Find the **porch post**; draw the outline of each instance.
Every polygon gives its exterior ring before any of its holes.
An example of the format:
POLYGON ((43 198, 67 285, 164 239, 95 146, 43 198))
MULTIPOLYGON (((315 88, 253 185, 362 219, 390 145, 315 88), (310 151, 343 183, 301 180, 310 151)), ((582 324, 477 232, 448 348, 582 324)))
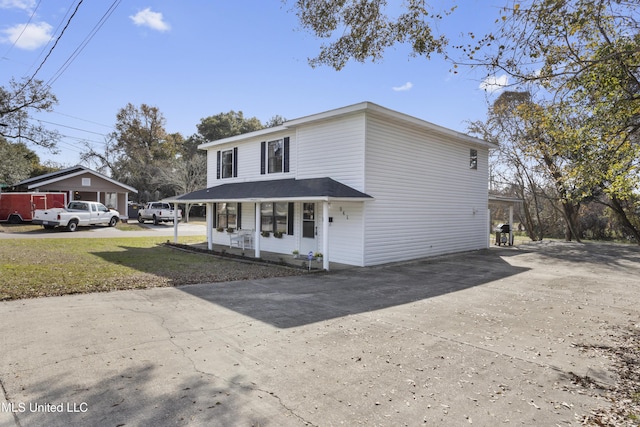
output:
POLYGON ((174 235, 174 243, 178 243, 178 204, 174 203, 173 221, 174 235))
POLYGON ((513 204, 510 204, 509 209, 509 246, 512 246, 513 244, 513 204))
POLYGON ((323 269, 327 271, 329 270, 329 244, 328 240, 329 236, 329 202, 324 200, 323 205, 323 241, 322 245, 323 263, 323 269))
POLYGON ((260 216, 261 212, 261 203, 256 201, 255 206, 255 233, 254 238, 255 258, 260 258, 261 254, 260 253, 260 230, 261 220, 260 216))
POLYGON ((213 207, 213 203, 207 202, 205 206, 206 206, 206 218, 207 234, 206 232, 207 240, 207 247, 210 252, 213 248, 213 222, 214 216, 213 207))

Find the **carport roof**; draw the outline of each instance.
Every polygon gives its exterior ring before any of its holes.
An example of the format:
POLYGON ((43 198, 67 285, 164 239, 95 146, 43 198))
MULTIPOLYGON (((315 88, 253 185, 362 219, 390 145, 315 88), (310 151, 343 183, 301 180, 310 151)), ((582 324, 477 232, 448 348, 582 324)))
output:
POLYGON ((357 201, 371 200, 373 197, 332 179, 327 177, 322 178, 266 180, 262 181, 228 183, 185 194, 171 199, 177 202, 201 202, 246 201, 304 200, 335 200, 339 199, 357 201))

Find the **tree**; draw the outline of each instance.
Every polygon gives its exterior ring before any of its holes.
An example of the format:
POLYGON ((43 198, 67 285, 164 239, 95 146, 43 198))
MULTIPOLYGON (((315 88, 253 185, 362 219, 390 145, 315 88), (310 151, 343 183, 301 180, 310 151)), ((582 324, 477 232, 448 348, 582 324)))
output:
POLYGON ((10 186, 14 185, 19 182, 30 177, 32 172, 40 162, 36 153, 31 150, 23 143, 12 143, 0 136, 0 185, 4 184, 10 186))
POLYGON ((518 106, 531 101, 531 95, 527 92, 508 91, 501 94, 489 108, 486 122, 478 121, 470 123, 469 131, 488 141, 493 141, 497 143, 499 148, 491 151, 492 191, 508 196, 517 197, 524 201, 522 208, 522 215, 518 221, 523 224, 530 239, 534 241, 542 240, 548 228, 540 216, 546 204, 542 191, 544 180, 534 162, 527 154, 527 146, 524 139, 525 125, 521 117, 516 114, 518 106))
POLYGON ((584 200, 595 199, 611 208, 640 244, 640 231, 632 226, 636 222, 638 206, 631 202, 640 190, 638 179, 640 156, 640 32, 638 0, 623 1, 611 0, 538 0, 520 3, 510 2, 511 6, 503 10, 502 24, 496 32, 485 37, 474 47, 468 46, 469 57, 475 64, 488 67, 489 73, 505 72, 521 84, 535 85, 549 94, 547 104, 550 108, 546 123, 564 121, 564 126, 556 128, 555 135, 562 131, 564 144, 562 153, 571 153, 571 171, 565 182, 579 183, 582 194, 576 194, 584 200))
POLYGON ((321 46, 320 54, 309 60, 311 66, 328 65, 338 70, 342 69, 351 58, 361 63, 369 59, 376 61, 382 58, 386 49, 396 44, 407 43, 411 45, 413 55, 429 57, 434 52, 442 53, 447 42, 444 37, 435 35, 431 27, 436 25, 443 15, 438 13, 430 12, 426 0, 408 0, 403 3, 403 10, 394 16, 393 7, 388 5, 386 0, 294 0, 293 8, 302 26, 316 36, 329 42, 321 46))
POLYGON ((21 84, 11 79, 9 90, 0 86, 0 137, 25 141, 35 145, 54 150, 59 137, 57 132, 45 129, 41 124, 35 124, 29 119, 32 112, 51 111, 57 100, 48 88, 43 87, 42 81, 36 80, 28 80, 21 84))
POLYGON ((494 169, 524 201, 524 222, 530 237, 534 240, 542 239, 546 229, 551 228, 540 218, 540 212, 550 199, 561 213, 566 225, 565 240, 581 239, 579 213, 581 204, 588 196, 584 181, 576 172, 576 160, 581 153, 576 141, 575 129, 578 119, 571 116, 566 110, 562 110, 562 104, 549 103, 545 104, 536 103, 529 92, 505 92, 499 96, 490 109, 486 123, 476 122, 471 129, 486 139, 499 141, 501 146, 495 159, 496 163, 494 169))
POLYGON ((242 111, 236 112, 232 110, 227 113, 220 113, 214 116, 203 118, 197 126, 199 136, 205 141, 213 141, 262 129, 265 128, 257 117, 245 118, 242 111))
POLYGON ((264 128, 269 128, 282 125, 285 121, 286 123, 286 118, 283 117, 279 115, 275 115, 265 123, 264 128))
POLYGON ((160 198, 165 196, 168 192, 164 182, 160 179, 160 171, 166 168, 170 168, 178 153, 183 138, 178 134, 167 134, 164 127, 166 120, 157 107, 144 104, 137 108, 130 103, 119 111, 116 117, 115 131, 109 135, 105 143, 105 153, 99 153, 87 145, 87 150, 82 156, 83 161, 97 163, 99 171, 108 172, 113 178, 137 189, 137 195, 138 201, 147 201, 151 198, 160 198))

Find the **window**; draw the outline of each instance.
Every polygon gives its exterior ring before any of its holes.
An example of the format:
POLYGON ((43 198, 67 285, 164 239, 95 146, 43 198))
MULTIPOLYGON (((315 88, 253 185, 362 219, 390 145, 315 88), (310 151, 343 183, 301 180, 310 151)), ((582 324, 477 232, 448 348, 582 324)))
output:
POLYGON ((233 177, 233 150, 226 150, 221 153, 221 160, 222 178, 226 178, 233 177))
POLYGON ((228 150, 218 151, 217 154, 217 179, 226 178, 237 177, 238 153, 237 147, 228 150))
POLYGON ((470 149, 470 161, 469 165, 470 169, 472 169, 476 170, 478 165, 478 155, 477 150, 473 149, 470 149))
POLYGON ((289 233, 288 223, 289 203, 283 202, 276 203, 261 203, 261 231, 276 232, 289 233))
POLYGON ((117 199, 117 193, 111 192, 107 192, 105 195, 105 205, 109 207, 115 208, 118 206, 117 199))
POLYGON ((268 153, 267 152, 268 164, 268 173, 279 173, 283 171, 283 141, 281 138, 280 140, 270 141, 267 143, 267 147, 268 153))
POLYGON ((237 228, 237 203, 219 203, 217 206, 217 228, 237 228))
POLYGON ((261 159, 260 170, 260 174, 273 173, 285 173, 290 172, 289 164, 290 150, 290 137, 286 137, 281 139, 269 141, 262 141, 260 145, 261 154, 260 155, 261 159))
POLYGON ((302 237, 309 238, 315 238, 315 203, 303 203, 303 228, 302 237))

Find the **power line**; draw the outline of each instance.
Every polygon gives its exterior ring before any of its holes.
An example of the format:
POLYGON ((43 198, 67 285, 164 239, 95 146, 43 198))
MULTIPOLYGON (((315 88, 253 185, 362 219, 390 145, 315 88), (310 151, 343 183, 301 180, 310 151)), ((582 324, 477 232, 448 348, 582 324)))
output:
POLYGON ((15 46, 26 30, 29 25, 33 19, 33 18, 41 3, 41 0, 39 0, 36 6, 32 12, 27 22, 18 36, 7 50, 3 56, 4 57, 6 57, 9 53, 15 46))
POLYGON ((59 35, 51 48, 34 73, 16 94, 20 93, 25 88, 31 83, 37 74, 44 65, 44 64, 50 56, 68 27, 76 14, 80 6, 84 0, 80 0, 76 6, 75 10, 69 18, 66 24, 59 35))
POLYGON ((107 125, 78 117, 63 113, 57 112, 58 111, 53 111, 53 113, 67 117, 82 121, 96 125, 111 129, 114 129, 113 126, 107 125))
POLYGON ((111 16, 117 7, 121 2, 121 0, 114 0, 110 6, 90 32, 80 44, 72 53, 58 70, 53 75, 45 85, 50 87, 67 69, 79 55, 111 16))
MULTIPOLYGON (((64 15, 60 20, 53 34, 58 34, 58 31, 62 28, 63 24, 68 18, 71 13, 75 0, 73 0, 67 9, 64 15)), ((29 67, 27 73, 34 68, 40 59, 44 54, 49 43, 46 44, 48 45, 44 45, 37 57, 29 67)))
POLYGON ((97 132, 87 130, 70 126, 52 122, 47 121, 39 119, 36 119, 38 122, 50 124, 67 128, 93 134, 98 135, 105 137, 108 137, 105 134, 97 132))

